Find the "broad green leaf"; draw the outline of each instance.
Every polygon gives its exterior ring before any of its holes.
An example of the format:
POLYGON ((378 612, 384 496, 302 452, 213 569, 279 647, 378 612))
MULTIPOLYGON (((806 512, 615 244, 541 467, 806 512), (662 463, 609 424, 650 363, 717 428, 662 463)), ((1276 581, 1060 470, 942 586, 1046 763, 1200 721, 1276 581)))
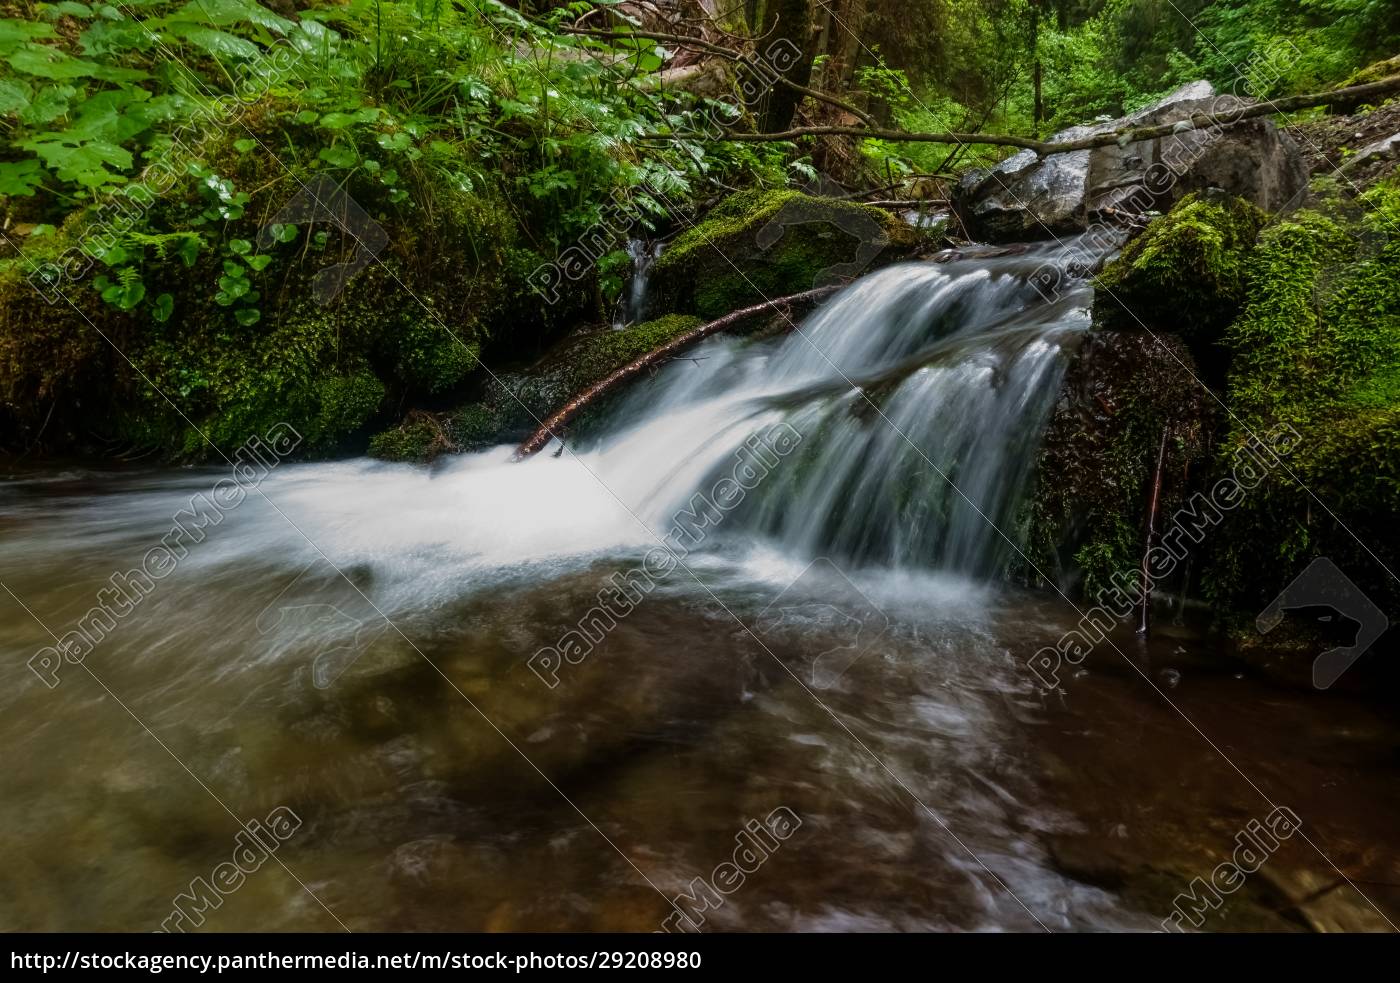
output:
POLYGON ((161 293, 153 302, 152 318, 159 323, 164 323, 168 320, 172 313, 174 304, 172 295, 168 293, 161 293))
POLYGON ((114 245, 104 250, 98 255, 98 259, 109 268, 125 263, 130 257, 126 248, 120 245, 114 245))
POLYGON ((263 254, 248 257, 246 261, 251 268, 255 271, 260 272, 266 268, 271 262, 273 257, 271 255, 263 254))
POLYGON ((347 168, 352 167, 358 162, 358 156, 352 147, 342 144, 337 145, 320 150, 317 157, 334 167, 347 168))
POLYGON ((294 22, 279 16, 252 0, 192 0, 167 19, 171 21, 190 21, 223 27, 248 23, 286 34, 294 27, 294 22))
POLYGON ((24 111, 29 107, 34 97, 34 91, 31 86, 20 80, 0 79, 0 114, 6 114, 24 111))
POLYGON ((0 20, 0 45, 5 45, 37 38, 54 37, 54 32, 51 26, 33 21, 5 18, 0 20))
POLYGON ((69 16, 81 19, 88 19, 94 16, 94 11, 89 5, 71 0, 63 0, 58 3, 45 5, 45 15, 52 19, 56 19, 63 16, 69 16))
POLYGON ((125 284, 115 284, 102 291, 104 301, 125 311, 129 311, 135 308, 145 296, 146 290, 145 285, 138 279, 125 284))
POLYGON ((394 151, 402 151, 412 146, 412 138, 408 133, 400 131, 390 134, 379 134, 376 139, 379 146, 384 149, 394 151))
POLYGON ((237 299, 247 293, 250 288, 249 281, 245 278, 237 278, 226 276, 219 278, 218 284, 223 294, 232 299, 237 299))
POLYGON ((251 242, 240 238, 236 238, 229 241, 228 246, 231 252, 241 256, 250 252, 252 247, 251 242))
POLYGON ((259 57, 260 49, 250 41, 216 29, 195 25, 171 24, 171 33, 177 36, 212 55, 244 59, 253 59, 259 57))
POLYGON ((201 241, 197 235, 183 239, 177 250, 178 254, 187 267, 192 267, 196 262, 201 246, 201 241))
POLYGON ((62 180, 76 182, 88 188, 124 180, 123 176, 107 171, 108 165, 122 170, 130 169, 132 162, 131 154, 121 147, 101 141, 76 142, 65 138, 63 134, 46 134, 42 137, 20 142, 18 146, 35 152, 62 180))
POLYGON ((235 318, 240 325, 247 327, 257 322, 261 317, 261 311, 255 308, 239 308, 235 313, 235 318))
POLYGON ((94 72, 101 67, 96 63, 74 58, 57 49, 37 44, 26 44, 7 58, 9 65, 18 72, 37 77, 52 79, 69 79, 95 77, 94 72))
POLYGON ((47 124, 69 113, 70 100, 78 96, 79 90, 69 85, 49 85, 41 88, 27 106, 18 113, 20 121, 32 125, 47 124))
POLYGON ((0 163, 0 197, 9 196, 27 197, 33 195, 34 189, 42 183, 43 173, 39 161, 32 159, 20 161, 0 163))

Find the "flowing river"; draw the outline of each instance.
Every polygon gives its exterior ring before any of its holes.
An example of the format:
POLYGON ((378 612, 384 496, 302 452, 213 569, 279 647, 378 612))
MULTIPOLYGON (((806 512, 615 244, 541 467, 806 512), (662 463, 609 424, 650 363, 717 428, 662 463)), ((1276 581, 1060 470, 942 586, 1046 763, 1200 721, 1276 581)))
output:
POLYGON ((1344 696, 1281 688, 1223 660, 1190 626, 1164 622, 1148 643, 1125 631, 1048 691, 1025 663, 1079 620, 1066 599, 1004 585, 1037 446, 1072 350, 1089 328, 1087 286, 1046 301, 1030 284, 1044 254, 899 265, 862 278, 790 334, 712 338, 624 395, 574 443, 514 464, 507 446, 425 467, 358 461, 279 464, 236 506, 206 507, 226 468, 90 470, 16 466, 0 486, 0 831, 0 928, 42 930, 249 930, 651 930, 675 925, 675 899, 707 930, 1126 930, 1159 928, 1181 893, 1233 855, 1242 833, 1286 808, 1302 825, 1268 846, 1262 864, 1201 911, 1201 930, 1383 928, 1400 918, 1400 772, 1393 715, 1344 696), (92 643, 79 662, 41 654, 76 630, 92 643), (142 561, 165 541, 175 560, 142 586, 142 561), (199 878, 213 886, 196 914, 181 898, 199 878), (251 847, 239 824, 256 821, 264 845, 251 847))

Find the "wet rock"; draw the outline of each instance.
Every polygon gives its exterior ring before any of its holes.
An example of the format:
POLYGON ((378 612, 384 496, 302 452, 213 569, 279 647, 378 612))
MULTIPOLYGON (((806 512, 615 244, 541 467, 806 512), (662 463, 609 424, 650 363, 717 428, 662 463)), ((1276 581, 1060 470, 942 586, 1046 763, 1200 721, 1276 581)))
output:
MULTIPOLYGON (((990 241, 1021 241, 1076 233, 1105 218, 1114 220, 1166 208, 1189 192, 1217 186, 1268 211, 1280 209, 1306 187, 1306 173, 1297 144, 1270 121, 1255 118, 1220 130, 1202 128, 1155 138, 1038 158, 1033 151, 1022 151, 988 171, 970 173, 958 186, 954 203, 970 236, 990 241)), ((1233 96, 1218 96, 1207 82, 1186 84, 1151 107, 1117 120, 1073 127, 1055 134, 1051 141, 1068 141, 1134 126, 1147 127, 1184 120, 1201 113, 1225 113, 1247 103, 1233 96)))
POLYGON ((488 385, 482 400, 442 413, 413 412, 400 424, 373 437, 369 455, 387 460, 428 462, 445 453, 478 450, 501 443, 515 443, 526 438, 540 423, 575 394, 647 352, 703 323, 699 318, 681 315, 668 315, 619 330, 607 328, 579 333, 564 339, 531 367, 521 372, 499 374, 488 385))
POLYGON ((470 880, 474 868, 462 848, 442 834, 401 844, 394 850, 387 863, 389 879, 397 886, 417 888, 450 886, 470 880))
POLYGON ((1047 429, 1036 470, 1035 487, 1021 518, 1028 528, 1027 552, 1039 570, 1062 590, 1082 589, 1086 596, 1096 596, 1115 575, 1134 577, 1141 560, 1146 510, 1164 430, 1167 437, 1159 515, 1169 516, 1186 500, 1195 472, 1207 466, 1216 403, 1196 378, 1199 370, 1189 349, 1178 336, 1134 331, 1101 330, 1092 332, 1070 362, 1056 410, 1047 429))

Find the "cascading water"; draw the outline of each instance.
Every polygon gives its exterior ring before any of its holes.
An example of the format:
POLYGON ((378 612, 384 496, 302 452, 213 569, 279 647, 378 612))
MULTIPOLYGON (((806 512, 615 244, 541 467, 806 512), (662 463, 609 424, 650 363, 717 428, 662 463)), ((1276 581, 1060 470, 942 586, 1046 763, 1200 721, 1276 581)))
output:
POLYGON ((863 277, 790 335, 764 341, 714 337, 629 396, 612 415, 615 425, 578 450, 584 462, 657 530, 727 471, 747 438, 781 421, 800 434, 801 447, 725 515, 723 532, 762 537, 799 556, 831 555, 861 566, 927 568, 980 576, 995 574, 1011 548, 1017 510, 1065 366, 1065 356, 1089 326, 1090 287, 1075 281, 1053 300, 1042 296, 1032 279, 1057 253, 1043 246, 1000 257, 900 265, 863 277))
MULTIPOLYGON (((1114 881, 1158 891, 1187 839, 1208 858, 1229 835, 1216 821, 1259 805, 1226 768, 1182 796, 1176 775, 1204 772, 1177 714, 1125 674, 1089 672, 1065 699, 1045 700, 1025 661, 1079 618, 1057 598, 994 587, 1066 357, 1088 326, 1089 287, 1073 281, 1052 301, 1035 290, 1033 272, 1062 261, 1040 248, 889 268, 860 279, 793 332, 709 339, 614 401, 564 453, 513 464, 507 445, 426 468, 364 460, 283 464, 218 521, 173 537, 171 519, 227 476, 227 469, 31 472, 0 484, 0 743, 17 750, 0 773, 0 824, 23 848, 0 902, 0 924, 35 929, 151 929, 170 916, 171 898, 232 848, 235 815, 264 817, 275 803, 306 820, 278 855, 300 881, 263 870, 209 918, 214 930, 338 929, 304 884, 351 929, 655 929, 698 874, 731 857, 742 821, 785 807, 804 820, 799 832, 708 919, 724 929, 1153 928, 1194 869, 1156 900, 1094 886, 1114 881), (750 439, 779 428, 800 438, 693 540, 667 535, 747 459, 750 439), (186 554, 144 597, 123 597, 109 581, 173 538, 186 554), (100 633, 83 662, 30 671, 35 653, 79 628, 100 633), (661 539, 685 546, 685 563, 621 605, 661 539), (848 578, 807 575, 825 556, 848 578), (538 653, 568 650, 542 673, 538 653)), ((1287 694, 1241 703, 1236 679, 1191 674, 1194 719, 1228 724, 1232 754, 1303 809, 1334 774, 1381 770, 1374 757, 1323 761, 1241 707, 1278 707, 1287 694)), ((1389 843, 1388 810, 1369 799, 1346 812, 1342 835, 1389 843)), ((1332 733, 1356 726, 1355 707, 1301 698, 1289 711, 1332 733)), ((1166 635, 1136 643, 1154 670, 1177 664, 1194 639, 1166 635)), ((1269 868, 1305 894, 1321 875, 1282 851, 1269 868)), ((1399 788, 1388 770, 1364 789, 1399 788)))
POLYGON ((632 264, 632 273, 624 300, 620 303, 612 326, 616 331, 644 320, 647 312, 647 292, 650 269, 655 260, 662 254, 663 242, 649 242, 639 239, 631 239, 625 247, 632 264))

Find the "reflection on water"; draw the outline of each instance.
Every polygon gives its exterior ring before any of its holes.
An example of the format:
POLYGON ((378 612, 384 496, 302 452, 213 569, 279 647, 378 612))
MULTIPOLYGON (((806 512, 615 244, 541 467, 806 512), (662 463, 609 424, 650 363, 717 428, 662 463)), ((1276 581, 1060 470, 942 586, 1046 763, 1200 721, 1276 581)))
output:
MULTIPOLYGON (((1299 812, 1312 841, 1393 919, 1397 904, 1395 727, 1369 710, 1334 697, 1280 691, 1203 665, 1194 641, 1163 636, 1148 653, 1125 648, 1154 679, 1180 673, 1170 696, 1259 788, 1257 792, 1113 653, 1098 653, 1060 695, 1043 697, 1023 667, 1026 656, 1070 625, 1072 613, 1047 599, 990 590, 947 575, 852 573, 853 584, 883 612, 878 639, 828 688, 810 685, 814 656, 848 642, 839 620, 804 616, 822 597, 786 597, 782 619, 767 610, 804 565, 739 537, 720 541, 666 578, 551 690, 525 666, 529 656, 573 628, 612 574, 634 566, 647 544, 625 541, 630 515, 571 480, 566 457, 551 488, 595 521, 571 526, 511 475, 504 449, 433 472, 364 463, 286 466, 262 486, 276 509, 255 496, 227 516, 92 653, 83 667, 66 666, 50 690, 24 664, 49 638, 7 595, 0 599, 4 677, 0 684, 0 827, 6 832, 0 924, 9 929, 152 929, 169 915, 173 898, 235 850, 235 822, 288 806, 304 823, 277 855, 351 929, 654 929, 668 913, 667 901, 731 856, 745 822, 787 806, 803 825, 706 920, 720 929, 1033 929, 1152 928, 1187 881, 1225 858, 1244 823, 1269 811, 1259 791, 1299 812), (317 687, 311 663, 338 639, 350 646, 355 657, 329 687, 317 687), (511 502, 511 528, 493 540, 493 519, 511 502)), ((111 572, 129 569, 170 526, 170 516, 218 474, 185 471, 131 475, 47 474, 0 485, 0 579, 56 632, 82 618, 111 572)), ((1205 928, 1384 927, 1380 917, 1306 844, 1291 841, 1205 928)), ((210 929, 337 929, 334 920, 290 875, 268 865, 208 914, 210 929)))

